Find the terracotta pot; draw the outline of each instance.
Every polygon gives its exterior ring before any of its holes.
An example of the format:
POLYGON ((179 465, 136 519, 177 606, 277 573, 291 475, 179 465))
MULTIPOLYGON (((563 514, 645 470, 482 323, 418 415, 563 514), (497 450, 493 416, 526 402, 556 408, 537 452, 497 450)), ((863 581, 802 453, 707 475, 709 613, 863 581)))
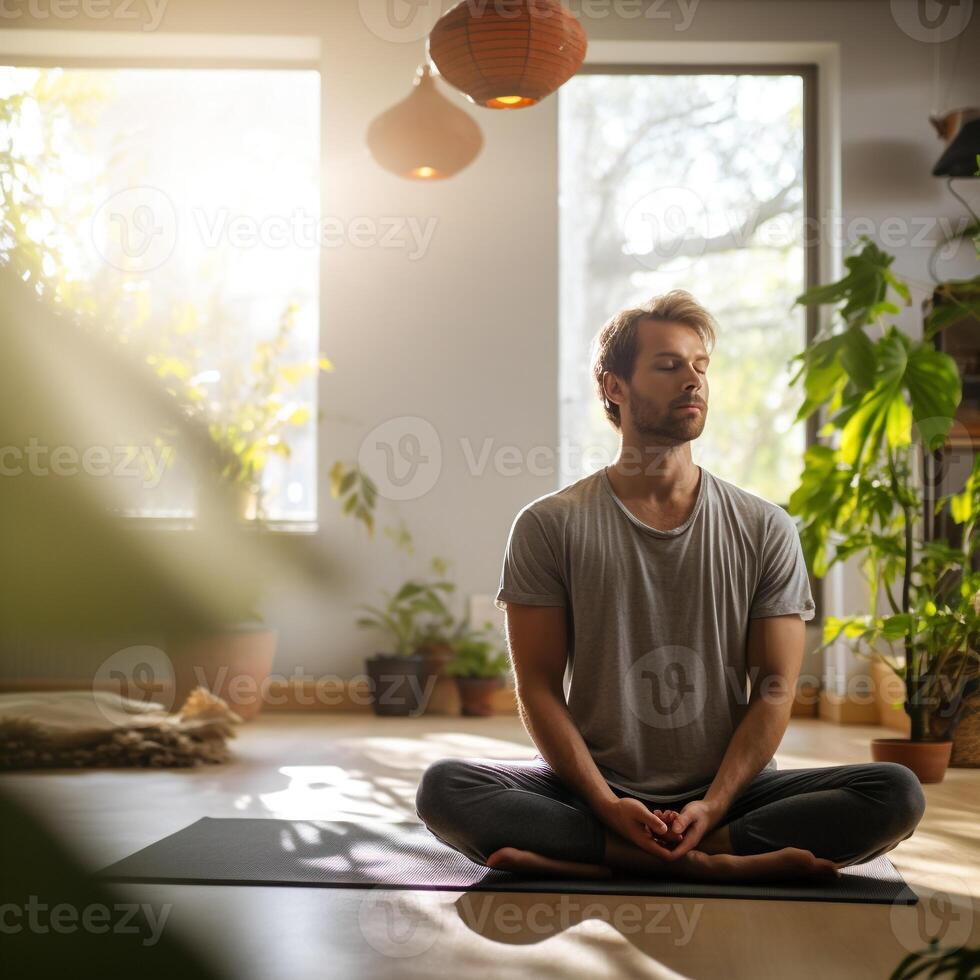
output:
POLYGON ((428 658, 421 654, 406 655, 378 653, 366 660, 366 672, 369 678, 372 709, 378 716, 416 716, 425 712, 435 681, 435 676, 429 668, 428 658))
POLYGON ((876 658, 871 664, 871 674, 874 686, 874 692, 879 714, 879 724, 891 728, 908 736, 911 730, 911 719, 904 709, 905 684, 887 664, 876 658))
POLYGON ((443 674, 444 667, 455 658, 451 646, 445 643, 424 645, 415 652, 425 657, 427 671, 436 678, 431 694, 426 701, 423 712, 428 715, 443 715, 457 717, 460 713, 460 696, 454 678, 443 674))
POLYGON ((953 745, 952 740, 918 741, 902 738, 875 738, 871 740, 871 758, 877 762, 897 762, 911 769, 922 783, 935 783, 943 780, 949 761, 953 745))
POLYGON ((258 492, 244 487, 237 487, 235 494, 235 512, 238 519, 242 521, 249 522, 253 521, 257 518, 258 510, 258 492))
POLYGON ((443 667, 453 659, 452 648, 447 644, 442 643, 438 644, 432 644, 420 647, 416 650, 416 654, 425 658, 426 666, 429 671, 434 674, 441 674, 443 667))
POLYGON ((504 678, 500 676, 486 678, 482 677, 456 677, 457 684, 461 700, 462 714, 466 716, 490 716, 494 713, 492 700, 493 694, 504 686, 504 678))
POLYGON ((255 717, 261 710, 276 650, 277 632, 259 624, 243 624, 212 633, 179 637, 170 641, 170 654, 174 669, 174 710, 178 710, 189 693, 198 685, 226 701, 230 708, 245 721, 255 717))

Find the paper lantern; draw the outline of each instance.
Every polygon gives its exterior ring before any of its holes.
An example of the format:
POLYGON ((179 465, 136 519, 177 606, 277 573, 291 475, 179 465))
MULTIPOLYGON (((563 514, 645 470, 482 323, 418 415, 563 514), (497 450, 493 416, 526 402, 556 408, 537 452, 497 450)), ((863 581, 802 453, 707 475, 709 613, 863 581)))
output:
POLYGON ((977 157, 980 152, 980 108, 965 108, 952 111, 942 116, 930 116, 930 120, 940 136, 947 144, 944 153, 937 162, 932 172, 933 176, 974 177, 977 171, 977 157))
POLYGON ((479 154, 483 144, 482 132, 471 116, 440 93, 427 65, 423 65, 417 71, 411 94, 372 121, 367 132, 367 144, 375 160, 388 171, 409 179, 427 180, 447 178, 462 170, 479 154))
POLYGON ((576 72, 584 60, 587 44, 586 35, 578 21, 556 0, 462 0, 436 22, 428 38, 429 57, 443 77, 478 105, 498 109, 524 108, 535 104, 555 91, 576 72))

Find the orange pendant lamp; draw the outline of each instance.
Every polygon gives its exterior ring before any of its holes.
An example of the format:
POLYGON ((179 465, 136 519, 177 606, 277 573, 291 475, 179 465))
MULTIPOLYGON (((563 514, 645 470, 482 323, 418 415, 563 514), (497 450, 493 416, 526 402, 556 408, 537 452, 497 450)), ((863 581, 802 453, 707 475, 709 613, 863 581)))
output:
POLYGON ((476 104, 494 109, 514 109, 532 106, 555 91, 574 75, 584 60, 587 44, 585 32, 577 20, 556 0, 462 0, 437 21, 428 38, 429 57, 442 76, 476 104))
POLYGON ((369 126, 366 139, 372 157, 387 170, 407 179, 428 180, 448 178, 466 167, 479 153, 483 145, 483 137, 479 126, 468 113, 456 106, 438 91, 427 64, 418 69, 410 95, 374 119, 369 126))

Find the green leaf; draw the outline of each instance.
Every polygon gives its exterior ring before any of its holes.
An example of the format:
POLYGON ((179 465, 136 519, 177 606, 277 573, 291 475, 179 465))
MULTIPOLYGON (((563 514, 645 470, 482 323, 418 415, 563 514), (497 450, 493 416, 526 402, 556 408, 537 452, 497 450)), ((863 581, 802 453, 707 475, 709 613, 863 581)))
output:
POLYGON ((353 470, 344 475, 340 481, 338 493, 342 496, 347 494, 353 486, 357 477, 357 472, 353 470))
POLYGON ((830 399, 838 388, 842 387, 846 380, 845 368, 839 355, 841 348, 847 343, 846 334, 839 334, 810 346, 801 356, 804 362, 800 372, 805 372, 804 383, 805 398, 794 421, 802 421, 809 417, 815 410, 830 399))
POLYGON ((395 596, 396 601, 401 601, 415 596, 423 592, 423 586, 413 582, 406 582, 395 596))
POLYGON ((947 354, 936 350, 929 344, 923 342, 912 346, 906 368, 904 383, 910 395, 912 412, 923 443, 930 450, 941 448, 954 420, 956 409, 962 399, 962 386, 956 362, 947 354))
POLYGON ((909 632, 915 628, 915 618, 912 614, 902 613, 882 618, 880 631, 882 636, 886 639, 891 640, 896 640, 905 637, 909 632))
POLYGON ((847 258, 844 263, 849 272, 845 277, 833 283, 812 288, 797 298, 795 302, 801 305, 823 305, 842 302, 841 314, 849 327, 857 327, 872 323, 884 312, 896 312, 896 307, 887 300, 888 288, 893 288, 908 304, 910 297, 907 286, 888 270, 895 259, 883 251, 866 236, 862 236, 863 247, 860 252, 847 258))
POLYGON ((848 466, 863 467, 877 458, 883 439, 891 449, 909 444, 911 424, 914 419, 924 444, 931 449, 941 446, 951 425, 961 392, 955 361, 924 342, 913 342, 894 326, 874 346, 878 367, 873 387, 850 394, 832 421, 841 429, 841 459, 848 466))
POLYGON ((858 390, 866 391, 874 385, 877 366, 874 345, 862 328, 856 328, 845 331, 841 336, 840 359, 850 379, 858 390))
POLYGON ((334 463, 329 472, 331 491, 331 495, 336 498, 340 495, 340 486, 345 470, 343 462, 338 460, 334 463))

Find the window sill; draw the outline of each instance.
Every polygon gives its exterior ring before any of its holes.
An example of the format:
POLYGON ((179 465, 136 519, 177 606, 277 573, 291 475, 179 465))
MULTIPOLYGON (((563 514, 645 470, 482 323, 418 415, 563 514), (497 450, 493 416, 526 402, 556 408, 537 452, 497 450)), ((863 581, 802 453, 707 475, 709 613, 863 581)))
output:
MULTIPOLYGON (((127 527, 143 530, 166 532, 185 532, 199 530, 199 525, 195 518, 133 516, 129 515, 117 515, 120 522, 127 527)), ((281 520, 262 522, 239 521, 239 526, 257 533, 266 533, 290 535, 312 535, 318 533, 319 525, 317 521, 281 520)))

